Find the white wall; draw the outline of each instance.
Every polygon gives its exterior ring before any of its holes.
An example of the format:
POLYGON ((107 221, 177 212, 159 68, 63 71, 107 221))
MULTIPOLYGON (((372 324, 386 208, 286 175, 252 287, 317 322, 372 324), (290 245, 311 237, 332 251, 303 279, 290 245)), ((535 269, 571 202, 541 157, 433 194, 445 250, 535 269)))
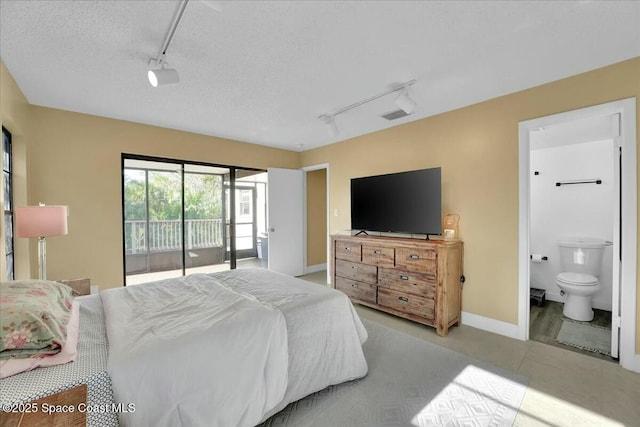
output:
MULTIPOLYGON (((530 242, 531 252, 548 256, 549 260, 539 264, 531 263, 530 286, 545 289, 547 299, 564 302, 554 278, 562 270, 559 259, 558 239, 569 237, 594 237, 613 241, 614 178, 613 173, 614 151, 613 140, 598 141, 556 146, 550 148, 534 149, 530 152, 531 176, 531 237, 530 242), (556 187, 555 182, 584 179, 602 179, 602 184, 578 184, 556 187), (540 175, 533 175, 536 170, 540 175)), ((612 287, 612 271, 613 259, 611 246, 607 246, 604 253, 603 269, 600 277, 601 289, 593 298, 593 308, 611 310, 612 287)))

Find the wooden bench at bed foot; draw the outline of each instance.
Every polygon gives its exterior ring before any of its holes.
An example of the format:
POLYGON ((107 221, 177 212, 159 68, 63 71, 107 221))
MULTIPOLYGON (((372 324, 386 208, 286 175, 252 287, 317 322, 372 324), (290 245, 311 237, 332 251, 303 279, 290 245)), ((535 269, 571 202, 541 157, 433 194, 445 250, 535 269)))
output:
POLYGON ((83 407, 78 405, 81 403, 86 404, 87 400, 87 387, 85 384, 24 404, 13 408, 3 407, 0 413, 0 427, 86 427, 86 412, 82 411, 83 407))

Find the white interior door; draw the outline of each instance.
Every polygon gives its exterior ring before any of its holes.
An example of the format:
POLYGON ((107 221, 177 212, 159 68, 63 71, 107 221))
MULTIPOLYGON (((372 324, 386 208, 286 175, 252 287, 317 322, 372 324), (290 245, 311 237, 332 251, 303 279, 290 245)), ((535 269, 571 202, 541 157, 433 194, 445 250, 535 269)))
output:
POLYGON ((303 171, 299 170, 270 168, 268 174, 268 269, 274 271, 293 276, 303 275, 304 243, 303 216, 304 208, 303 197, 304 193, 303 182, 303 171))

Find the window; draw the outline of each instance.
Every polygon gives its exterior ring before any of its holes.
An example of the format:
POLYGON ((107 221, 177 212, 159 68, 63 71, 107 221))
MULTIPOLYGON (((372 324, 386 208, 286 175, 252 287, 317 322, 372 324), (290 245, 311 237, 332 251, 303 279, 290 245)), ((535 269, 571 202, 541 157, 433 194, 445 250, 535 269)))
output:
POLYGON ((240 217, 251 217, 252 215, 253 197, 252 199, 253 191, 251 190, 240 190, 239 213, 240 217))
POLYGON ((14 271, 14 255, 13 232, 13 203, 12 162, 12 154, 11 135, 8 130, 2 127, 3 161, 2 159, 3 167, 4 199, 4 230, 6 255, 4 260, 5 264, 6 280, 14 280, 15 276, 14 271))
POLYGON ((257 236, 266 234, 266 200, 265 193, 267 173, 263 170, 127 154, 122 154, 123 182, 123 224, 125 281, 127 285, 199 272, 210 272, 237 268, 266 267, 266 259, 257 255, 257 236))

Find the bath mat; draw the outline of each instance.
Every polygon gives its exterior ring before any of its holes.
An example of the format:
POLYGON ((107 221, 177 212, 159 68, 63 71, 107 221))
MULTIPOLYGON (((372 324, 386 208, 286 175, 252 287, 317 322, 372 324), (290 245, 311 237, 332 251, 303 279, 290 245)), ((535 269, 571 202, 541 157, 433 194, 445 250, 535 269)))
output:
POLYGON ((556 339, 559 343, 581 349, 606 355, 610 355, 611 341, 611 330, 606 328, 593 325, 588 323, 572 321, 567 319, 563 319, 563 323, 556 339))

